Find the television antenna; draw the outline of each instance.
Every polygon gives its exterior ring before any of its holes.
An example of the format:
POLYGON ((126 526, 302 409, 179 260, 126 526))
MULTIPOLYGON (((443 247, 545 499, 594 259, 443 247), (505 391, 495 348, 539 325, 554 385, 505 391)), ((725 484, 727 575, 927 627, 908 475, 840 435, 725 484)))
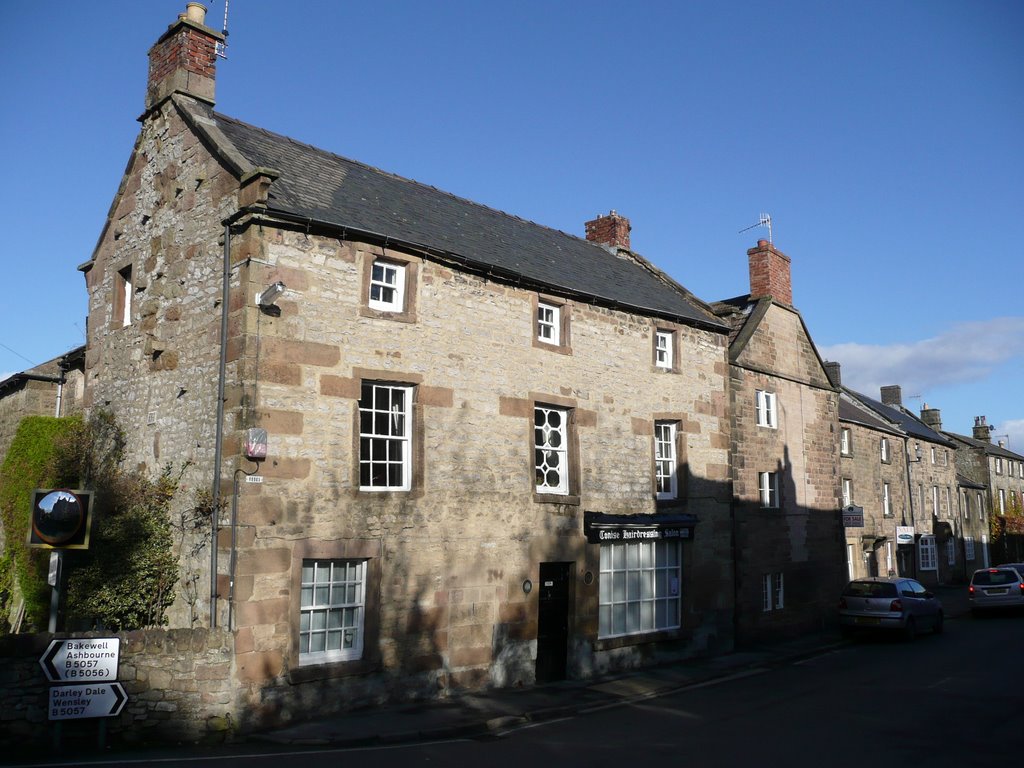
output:
POLYGON ((217 56, 224 59, 227 59, 226 51, 228 34, 228 20, 229 0, 224 0, 224 13, 222 33, 224 40, 216 42, 215 51, 217 56))
POLYGON ((758 222, 740 230, 739 233, 742 233, 759 226, 768 228, 768 240, 771 245, 773 243, 772 232, 772 223, 770 214, 766 213, 761 213, 758 222))

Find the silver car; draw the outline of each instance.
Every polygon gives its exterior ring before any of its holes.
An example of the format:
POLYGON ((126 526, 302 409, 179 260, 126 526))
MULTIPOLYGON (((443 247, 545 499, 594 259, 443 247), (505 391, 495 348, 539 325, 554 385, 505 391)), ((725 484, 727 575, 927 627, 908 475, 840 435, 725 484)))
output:
POLYGON ((937 634, 943 631, 944 612, 942 604, 935 596, 916 580, 907 578, 870 577, 851 581, 843 591, 839 605, 840 629, 847 635, 860 630, 884 630, 900 632, 910 640, 919 632, 929 629, 937 634))
POLYGON ((1024 607, 1024 579, 1021 564, 1009 564, 976 570, 969 585, 969 601, 972 613, 975 617, 985 610, 1024 607))

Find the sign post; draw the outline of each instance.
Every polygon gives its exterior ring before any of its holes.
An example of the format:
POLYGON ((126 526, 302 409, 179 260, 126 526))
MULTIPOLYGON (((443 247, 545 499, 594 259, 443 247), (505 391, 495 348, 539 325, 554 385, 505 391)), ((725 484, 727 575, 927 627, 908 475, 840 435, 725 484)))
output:
POLYGON ((67 681, 86 682, 114 681, 117 677, 120 638, 57 639, 52 640, 39 662, 49 682, 63 682, 67 681))
POLYGON ((58 721, 70 719, 110 717, 120 714, 127 701, 127 695, 119 682, 106 683, 70 684, 51 687, 49 696, 48 719, 52 721, 58 721))

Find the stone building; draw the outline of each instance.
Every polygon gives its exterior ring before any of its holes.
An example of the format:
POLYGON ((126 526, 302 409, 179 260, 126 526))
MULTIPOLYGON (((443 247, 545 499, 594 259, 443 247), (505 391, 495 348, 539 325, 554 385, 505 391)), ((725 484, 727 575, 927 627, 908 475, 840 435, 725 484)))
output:
MULTIPOLYGON (((1024 456, 1009 450, 1004 441, 992 442, 993 427, 988 424, 985 416, 977 416, 975 420, 971 437, 946 431, 942 433, 957 445, 956 459, 958 472, 972 485, 972 489, 964 488, 962 498, 964 513, 969 520, 981 520, 986 513, 1003 517, 1013 508, 1020 512, 1024 497, 1024 456)), ((1024 556, 1024 542, 1010 541, 993 542, 999 549, 991 554, 1000 561, 1017 561, 1024 556)), ((979 533, 986 556, 990 542, 988 525, 979 533)), ((988 565, 990 561, 979 562, 976 567, 988 565)))
POLYGON ((0 382, 0 465, 4 458, 22 419, 29 415, 64 416, 82 411, 84 392, 84 382, 83 375, 85 347, 81 346, 46 362, 10 376, 0 382))
MULTIPOLYGON (((896 575, 911 576, 927 586, 963 580, 964 566, 962 523, 958 506, 959 497, 955 455, 957 445, 941 434, 940 410, 923 406, 920 419, 902 406, 901 386, 882 386, 880 401, 843 387, 843 394, 860 409, 865 409, 895 430, 900 437, 883 449, 881 440, 886 436, 877 426, 866 435, 857 417, 847 409, 840 438, 843 501, 865 507, 865 521, 871 509, 877 509, 878 484, 883 494, 888 483, 892 516, 887 522, 883 512, 882 531, 893 531, 896 540, 895 567, 896 575), (889 464, 876 472, 872 467, 876 459, 882 463, 884 450, 890 451, 889 464), (858 437, 867 438, 867 462, 860 459, 861 447, 856 443, 858 437)), ((847 528, 847 549, 855 544, 856 534, 847 528)), ((889 550, 884 542, 886 571, 889 567, 889 550)))
MULTIPOLYGON (((187 462, 186 486, 211 489, 221 513, 182 544, 182 585, 170 618, 175 627, 227 627, 233 636, 234 711, 243 725, 465 686, 524 684, 730 649, 733 644, 728 328, 705 305, 630 248, 628 221, 614 212, 586 223, 586 240, 552 230, 221 115, 213 110, 217 33, 205 25, 202 10, 194 4, 153 46, 141 130, 92 260, 83 266, 89 294, 86 402, 111 409, 131 432, 133 462, 155 468, 168 462, 187 462)), ((790 559, 787 606, 815 605, 820 589, 805 577, 835 533, 816 524, 819 509, 835 512, 834 478, 817 483, 818 465, 829 460, 835 399, 794 311, 770 301, 761 333, 800 384, 778 377, 780 414, 808 444, 780 454, 770 469, 799 492, 786 495, 785 545, 772 553, 790 559)), ((760 378, 753 359, 746 383, 760 378)))
POLYGON ((790 258, 763 239, 749 251, 750 294, 714 304, 716 313, 730 325, 729 361, 730 365, 731 470, 734 492, 734 511, 737 625, 740 640, 795 634, 831 621, 845 575, 837 472, 838 396, 799 312, 793 305, 790 258))

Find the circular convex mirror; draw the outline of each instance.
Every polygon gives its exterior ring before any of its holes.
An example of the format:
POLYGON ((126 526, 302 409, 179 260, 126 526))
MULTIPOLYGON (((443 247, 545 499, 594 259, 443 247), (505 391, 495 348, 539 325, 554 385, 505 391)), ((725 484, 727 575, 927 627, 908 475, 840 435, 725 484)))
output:
POLYGON ((34 531, 43 542, 53 545, 59 545, 72 539, 79 530, 84 520, 84 512, 81 501, 75 494, 65 490, 54 490, 42 498, 33 511, 32 525, 34 531))

